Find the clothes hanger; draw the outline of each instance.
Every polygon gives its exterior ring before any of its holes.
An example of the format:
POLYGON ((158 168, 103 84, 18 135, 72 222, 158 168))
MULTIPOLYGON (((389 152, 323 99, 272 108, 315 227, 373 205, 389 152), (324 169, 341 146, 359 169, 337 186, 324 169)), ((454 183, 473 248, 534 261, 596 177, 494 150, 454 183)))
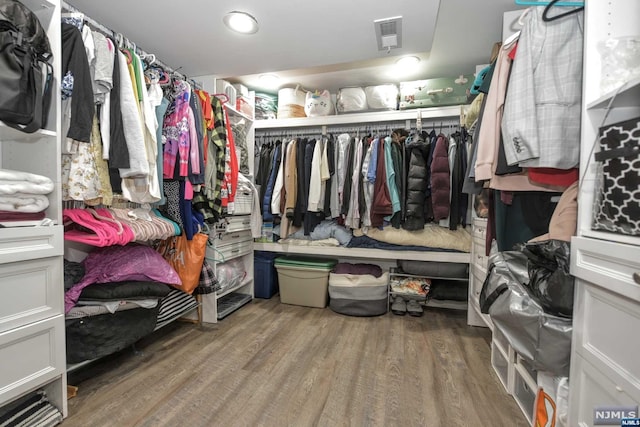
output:
POLYGON ((120 50, 127 58, 127 64, 131 64, 133 60, 132 55, 130 50, 125 48, 120 49, 120 50))
POLYGON ((551 9, 554 5, 558 4, 559 0, 552 0, 545 8, 542 15, 543 22, 549 22, 557 20, 562 18, 579 12, 584 9, 584 5, 560 14, 553 16, 549 17, 548 14, 551 9))

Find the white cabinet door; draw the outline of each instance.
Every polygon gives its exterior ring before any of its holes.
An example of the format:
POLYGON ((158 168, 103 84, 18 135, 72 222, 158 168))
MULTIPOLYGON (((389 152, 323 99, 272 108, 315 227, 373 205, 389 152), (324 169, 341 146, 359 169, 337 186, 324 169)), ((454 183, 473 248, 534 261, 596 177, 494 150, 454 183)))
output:
MULTIPOLYGON (((52 318, 8 331, 0 334, 0 397, 0 406, 10 400, 34 389, 64 374, 66 361, 65 360, 64 319, 63 314, 52 318)), ((56 402, 58 407, 62 407, 61 402, 56 402)))
POLYGON ((60 257, 53 257, 12 263, 0 264, 0 333, 10 329, 58 315, 63 314, 63 275, 60 257))

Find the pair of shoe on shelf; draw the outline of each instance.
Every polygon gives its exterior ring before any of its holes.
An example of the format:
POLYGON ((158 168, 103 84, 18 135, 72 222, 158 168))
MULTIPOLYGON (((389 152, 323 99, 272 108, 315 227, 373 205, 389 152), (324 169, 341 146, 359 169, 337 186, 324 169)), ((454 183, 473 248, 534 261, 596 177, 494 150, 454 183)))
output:
POLYGON ((399 315, 404 315, 407 313, 412 316, 419 317, 423 315, 423 309, 419 302, 410 298, 407 302, 403 297, 396 297, 393 301, 391 306, 391 310, 394 314, 399 315))

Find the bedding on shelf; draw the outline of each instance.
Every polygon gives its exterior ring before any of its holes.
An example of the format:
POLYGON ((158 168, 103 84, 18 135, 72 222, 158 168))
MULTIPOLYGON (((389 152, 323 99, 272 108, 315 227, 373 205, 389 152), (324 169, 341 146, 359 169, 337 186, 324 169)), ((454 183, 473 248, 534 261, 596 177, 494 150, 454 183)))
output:
MULTIPOLYGON (((365 236, 377 241, 404 247, 404 250, 417 250, 413 247, 423 247, 432 248, 432 250, 453 250, 463 252, 470 252, 471 248, 471 234, 465 229, 460 227, 456 230, 452 230, 436 225, 427 224, 422 230, 409 231, 388 226, 382 229, 372 228, 354 230, 354 239, 358 237, 365 236)), ((355 242, 348 247, 364 247, 362 246, 355 246, 355 242)), ((384 249, 394 249, 385 246, 384 249)))
POLYGON ((152 309, 140 308, 93 316, 65 320, 66 331, 66 345, 67 363, 78 363, 103 357, 123 349, 154 331, 158 319, 159 305, 152 309))
POLYGON ((82 289, 77 305, 70 309, 66 316, 67 363, 77 363, 102 357, 122 349, 132 344, 155 329, 160 307, 160 301, 170 293, 170 287, 163 283, 130 280, 116 283, 94 283, 82 289))
POLYGON ((409 251, 432 252, 458 252, 458 251, 450 249, 437 248, 422 246, 400 245, 388 243, 376 240, 364 235, 362 236, 357 236, 352 239, 348 247, 351 248, 376 249, 399 251, 409 251))
POLYGON ((160 307, 157 319, 156 330, 166 325, 187 312, 197 308, 198 303, 195 297, 176 289, 171 289, 168 295, 160 301, 160 307))
POLYGON ((327 246, 331 247, 332 246, 336 247, 341 246, 339 241, 335 238, 331 238, 316 240, 306 239, 289 238, 285 239, 278 240, 278 243, 295 245, 300 246, 327 246))

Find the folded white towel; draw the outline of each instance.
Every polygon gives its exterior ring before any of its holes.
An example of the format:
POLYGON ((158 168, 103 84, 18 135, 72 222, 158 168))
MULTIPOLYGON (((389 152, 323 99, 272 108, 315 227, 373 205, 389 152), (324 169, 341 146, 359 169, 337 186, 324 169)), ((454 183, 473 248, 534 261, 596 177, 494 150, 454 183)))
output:
POLYGON ((29 194, 40 194, 42 195, 51 193, 54 188, 54 184, 52 180, 47 177, 30 173, 5 169, 0 169, 0 195, 10 195, 18 193, 29 194))
POLYGON ((44 211, 49 205, 49 200, 47 196, 30 194, 17 193, 10 195, 0 195, 0 211, 21 212, 35 213, 44 211))

